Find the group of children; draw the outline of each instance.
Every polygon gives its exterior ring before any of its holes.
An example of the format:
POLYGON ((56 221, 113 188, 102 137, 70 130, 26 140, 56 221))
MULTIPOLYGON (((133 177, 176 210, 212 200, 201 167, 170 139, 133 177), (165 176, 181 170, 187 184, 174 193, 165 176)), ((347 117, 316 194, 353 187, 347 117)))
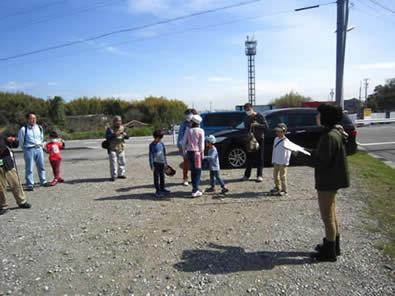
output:
MULTIPOLYGON (((204 194, 199 188, 203 164, 206 163, 210 174, 210 187, 205 190, 206 193, 216 193, 216 184, 221 185, 221 193, 226 194, 230 190, 226 187, 220 172, 220 165, 218 152, 215 146, 216 138, 212 135, 205 137, 204 130, 200 128, 201 118, 198 114, 191 114, 186 115, 186 121, 191 122, 183 133, 182 143, 179 147, 183 156, 188 162, 188 166, 191 172, 192 186, 192 197, 199 197, 204 194), (207 147, 207 154, 205 157, 204 152, 207 147)), ((289 165, 292 152, 286 145, 290 142, 286 136, 287 127, 284 123, 280 123, 275 129, 276 135, 273 146, 273 152, 272 159, 273 169, 274 187, 271 191, 271 194, 280 196, 287 195, 288 191, 287 186, 287 169, 289 165)), ((156 191, 155 195, 159 198, 169 195, 170 191, 165 188, 165 170, 168 165, 166 155, 166 149, 165 145, 162 141, 164 135, 159 129, 153 133, 154 140, 149 147, 149 162, 154 178, 154 183, 156 191)), ((188 181, 184 179, 184 183, 188 181)))

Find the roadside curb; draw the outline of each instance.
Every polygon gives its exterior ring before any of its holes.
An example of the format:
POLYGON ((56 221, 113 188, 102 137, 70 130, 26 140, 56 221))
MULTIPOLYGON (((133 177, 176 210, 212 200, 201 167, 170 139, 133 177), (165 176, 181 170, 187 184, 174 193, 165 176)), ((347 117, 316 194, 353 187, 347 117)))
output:
POLYGON ((379 160, 388 166, 394 169, 395 169, 395 162, 389 161, 382 157, 374 153, 368 152, 368 150, 360 145, 358 145, 358 150, 366 152, 369 155, 378 160, 379 160))

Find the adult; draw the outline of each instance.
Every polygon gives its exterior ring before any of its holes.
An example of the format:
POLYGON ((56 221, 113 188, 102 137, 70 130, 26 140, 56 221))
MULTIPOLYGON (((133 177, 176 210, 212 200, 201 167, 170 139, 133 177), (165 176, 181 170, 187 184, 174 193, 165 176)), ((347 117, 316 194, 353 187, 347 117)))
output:
POLYGON ((11 149, 18 147, 18 142, 16 139, 16 135, 11 133, 6 133, 0 137, 0 215, 6 214, 8 207, 6 200, 6 188, 8 184, 14 197, 19 207, 25 209, 31 208, 31 204, 27 203, 25 195, 17 172, 13 153, 11 149))
POLYGON ((321 216, 325 226, 325 237, 323 240, 323 244, 316 247, 317 253, 313 255, 318 261, 336 261, 336 256, 340 255, 340 243, 339 224, 336 213, 336 194, 339 189, 349 187, 349 179, 348 168, 345 145, 347 135, 339 124, 342 119, 343 113, 340 107, 327 104, 323 104, 318 107, 317 124, 323 126, 324 130, 317 147, 313 154, 313 158, 315 170, 315 186, 318 193, 318 199, 321 216))
POLYGON ((109 143, 108 151, 110 167, 111 181, 115 181, 116 178, 123 179, 127 178, 125 174, 126 172, 125 142, 125 140, 129 138, 122 123, 122 118, 119 116, 114 116, 112 120, 112 126, 106 130, 106 138, 109 143))
POLYGON ((251 131, 254 135, 259 144, 259 148, 258 151, 251 152, 247 152, 247 160, 246 167, 243 179, 244 181, 249 180, 251 176, 251 172, 254 165, 254 163, 257 167, 257 182, 263 182, 264 151, 264 133, 266 126, 265 121, 263 115, 259 113, 254 110, 252 104, 247 103, 243 106, 247 116, 244 123, 247 130, 251 131))
POLYGON ((48 186, 48 183, 46 181, 46 175, 44 161, 43 142, 44 144, 44 132, 42 126, 37 124, 37 115, 33 112, 29 112, 26 116, 27 123, 20 128, 18 135, 19 144, 23 151, 25 163, 25 168, 26 190, 29 191, 34 191, 33 162, 35 163, 41 186, 48 186))
POLYGON ((204 130, 200 128, 200 124, 203 118, 199 115, 193 115, 191 127, 186 131, 183 142, 183 150, 187 157, 189 161, 189 167, 191 172, 192 184, 192 197, 199 197, 203 195, 199 188, 200 184, 201 175, 202 169, 202 157, 204 156, 205 140, 205 135, 204 130))
POLYGON ((191 126, 191 122, 193 115, 197 115, 197 111, 194 109, 187 109, 184 113, 184 121, 181 123, 178 134, 177 145, 181 154, 183 157, 183 183, 184 187, 189 185, 188 181, 189 161, 186 155, 183 151, 182 147, 184 138, 186 132, 191 126))

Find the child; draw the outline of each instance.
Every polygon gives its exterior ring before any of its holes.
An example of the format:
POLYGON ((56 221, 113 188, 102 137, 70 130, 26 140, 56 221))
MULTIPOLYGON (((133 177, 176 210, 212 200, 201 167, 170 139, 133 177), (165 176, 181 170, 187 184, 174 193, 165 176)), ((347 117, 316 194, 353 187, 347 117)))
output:
POLYGON ((204 154, 204 147, 205 149, 204 138, 205 140, 204 130, 200 128, 200 124, 203 118, 199 115, 193 115, 191 127, 186 131, 183 141, 183 150, 189 161, 189 167, 191 172, 192 182, 192 197, 194 198, 203 196, 203 193, 199 189, 201 176, 202 166, 202 157, 204 154))
POLYGON ((225 187, 225 186, 224 182, 220 175, 220 170, 219 159, 217 150, 215 146, 216 140, 215 136, 211 135, 210 136, 206 138, 206 140, 208 151, 208 156, 207 156, 203 158, 208 160, 208 161, 210 173, 210 183, 211 187, 205 190, 205 192, 215 192, 215 185, 216 181, 219 183, 222 189, 222 195, 230 191, 225 187))
POLYGON ((273 170, 273 174, 275 186, 271 191, 272 194, 282 196, 287 194, 287 168, 289 165, 291 154, 292 152, 288 149, 284 148, 287 146, 287 142, 291 142, 284 136, 287 130, 287 126, 283 123, 279 123, 275 129, 276 134, 277 136, 274 141, 272 158, 273 170))
POLYGON ((154 141, 149 145, 149 159, 150 167, 153 172, 154 183, 156 191, 155 197, 160 198, 165 196, 171 192, 165 188, 165 170, 167 166, 166 152, 166 148, 162 140, 163 136, 163 132, 159 130, 155 130, 153 134, 154 141))
POLYGON ((60 177, 60 170, 61 162, 62 158, 60 150, 64 148, 64 143, 62 139, 60 139, 58 134, 56 131, 52 131, 49 133, 49 137, 50 141, 46 144, 45 149, 48 154, 49 152, 49 159, 53 172, 54 178, 49 185, 54 186, 58 183, 60 183, 64 182, 63 178, 60 177))

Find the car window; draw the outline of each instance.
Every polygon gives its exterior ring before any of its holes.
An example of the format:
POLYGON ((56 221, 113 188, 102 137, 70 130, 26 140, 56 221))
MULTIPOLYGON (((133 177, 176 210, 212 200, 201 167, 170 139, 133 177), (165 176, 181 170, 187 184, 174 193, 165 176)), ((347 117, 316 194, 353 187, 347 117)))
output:
POLYGON ((270 129, 274 129, 279 123, 285 123, 288 127, 289 128, 294 128, 310 126, 316 126, 316 113, 314 112, 304 112, 296 113, 289 112, 285 113, 275 113, 267 115, 266 118, 268 125, 270 129))
POLYGON ((243 121, 245 116, 244 113, 220 113, 216 114, 215 113, 211 114, 207 114, 204 122, 205 126, 210 127, 221 126, 232 127, 236 127, 240 125, 243 121))

